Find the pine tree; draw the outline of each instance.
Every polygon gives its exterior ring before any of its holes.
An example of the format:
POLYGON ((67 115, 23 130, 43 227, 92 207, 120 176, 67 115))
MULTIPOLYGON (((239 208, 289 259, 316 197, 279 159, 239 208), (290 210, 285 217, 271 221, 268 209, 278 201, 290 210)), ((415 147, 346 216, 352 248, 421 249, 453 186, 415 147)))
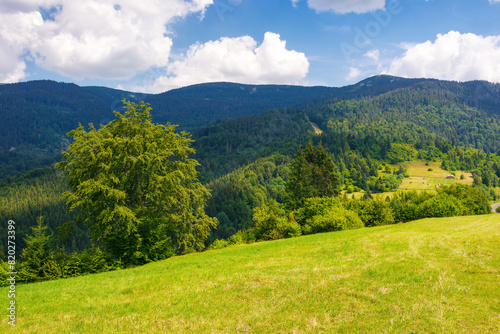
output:
POLYGON ((339 179, 336 173, 335 165, 330 156, 320 143, 314 148, 310 141, 306 148, 305 158, 311 171, 310 176, 310 181, 313 191, 312 197, 322 197, 339 196, 339 179))
POLYGON ((47 279, 46 273, 49 269, 49 262, 54 260, 54 254, 52 241, 51 239, 52 235, 48 235, 47 232, 48 227, 43 224, 43 219, 40 215, 37 225, 31 228, 31 234, 25 239, 26 245, 21 255, 21 267, 19 272, 20 276, 20 280, 27 282, 35 282, 47 279))
POLYGON ((288 181, 286 185, 287 203, 287 208, 292 210, 303 206, 307 198, 316 197, 325 197, 338 196, 340 192, 339 190, 340 182, 336 172, 336 168, 330 156, 320 143, 315 147, 309 142, 304 151, 300 149, 291 165, 288 181))

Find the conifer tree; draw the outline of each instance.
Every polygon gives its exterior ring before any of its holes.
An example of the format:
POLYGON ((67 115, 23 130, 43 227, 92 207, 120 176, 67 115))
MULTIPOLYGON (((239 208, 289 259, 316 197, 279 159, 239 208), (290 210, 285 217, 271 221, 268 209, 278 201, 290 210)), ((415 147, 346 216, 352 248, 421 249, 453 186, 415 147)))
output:
POLYGON ((304 151, 300 149, 291 165, 288 181, 286 185, 287 204, 287 208, 292 210, 303 206, 307 198, 316 197, 325 197, 338 196, 340 183, 336 172, 336 168, 330 156, 320 143, 315 147, 309 142, 304 151))
POLYGON ((54 256, 53 245, 51 239, 51 235, 47 235, 47 226, 43 225, 43 219, 40 215, 37 226, 31 227, 32 233, 25 238, 26 245, 21 255, 21 259, 20 280, 27 282, 34 282, 46 279, 46 272, 49 268, 48 267, 49 261, 54 260, 54 256))

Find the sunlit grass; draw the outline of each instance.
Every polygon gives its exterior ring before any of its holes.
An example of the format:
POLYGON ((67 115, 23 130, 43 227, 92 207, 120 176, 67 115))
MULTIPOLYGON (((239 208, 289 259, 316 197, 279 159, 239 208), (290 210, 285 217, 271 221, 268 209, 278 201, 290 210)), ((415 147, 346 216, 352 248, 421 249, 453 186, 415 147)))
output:
MULTIPOLYGON (((411 223, 314 235, 278 241, 236 246, 218 250, 178 257, 132 269, 42 283, 17 286, 18 318, 15 332, 26 333, 331 333, 499 333, 500 327, 500 215, 440 219, 427 219, 411 223)), ((7 305, 7 294, 4 288, 2 305, 7 305)), ((5 317, 1 328, 8 327, 5 317)))
POLYGON ((455 171, 455 179, 449 179, 446 177, 452 173, 441 168, 441 162, 427 162, 427 166, 425 161, 414 161, 410 162, 406 162, 401 165, 407 170, 410 177, 403 180, 399 188, 402 190, 433 190, 442 185, 449 185, 454 183, 471 184, 473 183, 472 174, 460 171, 455 171), (464 179, 459 179, 462 174, 464 175, 464 179))

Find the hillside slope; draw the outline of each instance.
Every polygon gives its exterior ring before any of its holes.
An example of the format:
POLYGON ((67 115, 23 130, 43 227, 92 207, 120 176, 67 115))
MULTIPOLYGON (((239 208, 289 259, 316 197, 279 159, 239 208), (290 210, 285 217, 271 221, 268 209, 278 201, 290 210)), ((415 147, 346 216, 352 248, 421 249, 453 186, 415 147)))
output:
POLYGON ((425 79, 406 79, 383 75, 368 78, 356 84, 339 88, 274 85, 248 85, 229 83, 210 83, 191 86, 155 95, 141 94, 100 87, 86 87, 49 81, 38 81, 0 86, 0 178, 23 171, 52 164, 60 158, 60 153, 69 143, 66 133, 81 124, 105 124, 114 118, 113 110, 121 111, 121 99, 151 102, 153 121, 162 124, 168 122, 179 125, 179 130, 199 131, 194 137, 204 170, 219 175, 278 150, 285 155, 296 151, 297 146, 315 136, 313 123, 317 125, 316 131, 322 131, 322 140, 332 148, 341 149, 348 143, 351 148, 369 151, 374 143, 381 149, 391 141, 418 142, 423 145, 439 137, 458 144, 490 152, 497 152, 500 147, 500 84, 476 81, 462 83, 425 79))
POLYGON ((433 159, 432 152, 437 147, 443 154, 455 146, 467 147, 490 153, 500 152, 500 85, 479 81, 462 83, 432 80, 406 79, 382 76, 365 79, 356 85, 335 89, 337 96, 324 95, 321 101, 307 106, 272 110, 259 114, 224 121, 202 128, 193 135, 202 173, 220 176, 239 166, 274 153, 289 155, 309 140, 316 142, 321 141, 328 151, 338 157, 352 150, 365 157, 397 163, 397 147, 390 147, 395 143, 411 144, 414 148, 429 152, 429 156, 421 159, 433 159))
MULTIPOLYGON (((16 294, 18 309, 17 332, 22 333, 102 333, 113 332, 156 333, 293 333, 498 333, 500 329, 500 254, 497 247, 500 242, 500 214, 481 216, 423 220, 405 224, 313 235, 291 239, 245 245, 179 257, 137 268, 75 278, 28 285, 18 285, 16 294)), ((2 289, 2 304, 7 305, 7 292, 2 289)), ((8 327, 5 320, 1 326, 8 327)))
POLYGON ((122 100, 138 101, 143 100, 151 104, 154 111, 152 115, 154 121, 161 124, 170 123, 179 125, 180 130, 194 131, 200 127, 222 120, 254 114, 277 107, 284 108, 310 100, 332 89, 327 87, 308 87, 277 85, 247 85, 227 83, 210 83, 186 87, 155 95, 130 92, 102 87, 80 87, 74 84, 61 83, 45 80, 13 84, 0 85, 0 163, 0 178, 23 171, 52 164, 60 158, 60 153, 69 143, 66 133, 77 127, 79 123, 85 126, 89 123, 94 123, 97 127, 114 119, 113 110, 122 111, 122 100))

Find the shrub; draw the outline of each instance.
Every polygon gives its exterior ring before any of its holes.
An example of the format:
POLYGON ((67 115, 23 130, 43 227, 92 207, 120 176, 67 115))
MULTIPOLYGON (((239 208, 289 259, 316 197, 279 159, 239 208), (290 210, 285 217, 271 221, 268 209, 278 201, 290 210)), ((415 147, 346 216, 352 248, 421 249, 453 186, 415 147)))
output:
POLYGON ((206 249, 208 250, 212 250, 221 249, 226 247, 230 245, 230 244, 229 240, 219 239, 217 240, 216 240, 206 249))
POLYGON ((304 233, 315 233, 354 229, 364 227, 364 225, 362 221, 356 213, 341 206, 336 207, 331 207, 327 209, 320 215, 316 215, 309 219, 304 227, 304 233))
POLYGON ((304 206, 298 210, 294 211, 294 216, 300 225, 304 226, 308 220, 312 219, 312 217, 319 215, 323 215, 328 208, 342 206, 342 202, 339 198, 329 197, 316 197, 314 198, 310 198, 306 200, 304 206))
POLYGON ((418 210, 418 215, 420 218, 441 217, 447 217, 458 216, 462 214, 463 208, 460 201, 453 196, 451 196, 445 193, 442 193, 426 201, 419 205, 418 210))
POLYGON ((396 222, 406 222, 416 220, 420 218, 418 214, 418 205, 435 196, 432 192, 419 192, 412 190, 414 191, 400 191, 396 192, 390 202, 390 205, 394 213, 394 218, 396 222))
POLYGON ((106 256, 104 252, 100 249, 96 247, 92 247, 94 248, 84 250, 80 253, 72 253, 69 257, 65 262, 63 268, 63 277, 70 277, 102 272, 112 269, 108 264, 106 256))
POLYGON ((414 203, 410 202, 404 202, 406 203, 402 203, 396 207, 393 207, 394 215, 395 222, 407 222, 419 219, 418 212, 418 205, 414 203))
POLYGON ((449 186, 445 186, 438 189, 438 193, 440 194, 444 193, 453 196, 461 202, 463 211, 462 214, 465 215, 472 215, 489 214, 491 211, 491 209, 488 198, 482 191, 473 187, 455 183, 449 186))
POLYGON ((11 276, 7 274, 9 273, 7 272, 11 272, 8 263, 0 259, 0 287, 4 287, 10 285, 9 281, 7 279, 11 276))
POLYGON ((275 200, 271 200, 268 205, 264 205, 260 207, 255 208, 253 218, 255 222, 255 226, 252 230, 254 231, 255 235, 258 240, 275 240, 285 238, 294 237, 301 234, 301 228, 294 219, 289 219, 285 216, 285 212, 281 206, 275 200))
POLYGON ((383 200, 379 199, 370 199, 365 202, 361 209, 360 216, 365 226, 369 227, 372 226, 376 226, 392 224, 395 222, 394 218, 394 214, 391 208, 389 203, 383 200))
POLYGON ((215 240, 208 248, 208 250, 222 249, 231 245, 243 244, 247 244, 252 243, 256 241, 256 237, 254 232, 254 228, 246 230, 241 230, 236 233, 226 240, 222 239, 215 240))

